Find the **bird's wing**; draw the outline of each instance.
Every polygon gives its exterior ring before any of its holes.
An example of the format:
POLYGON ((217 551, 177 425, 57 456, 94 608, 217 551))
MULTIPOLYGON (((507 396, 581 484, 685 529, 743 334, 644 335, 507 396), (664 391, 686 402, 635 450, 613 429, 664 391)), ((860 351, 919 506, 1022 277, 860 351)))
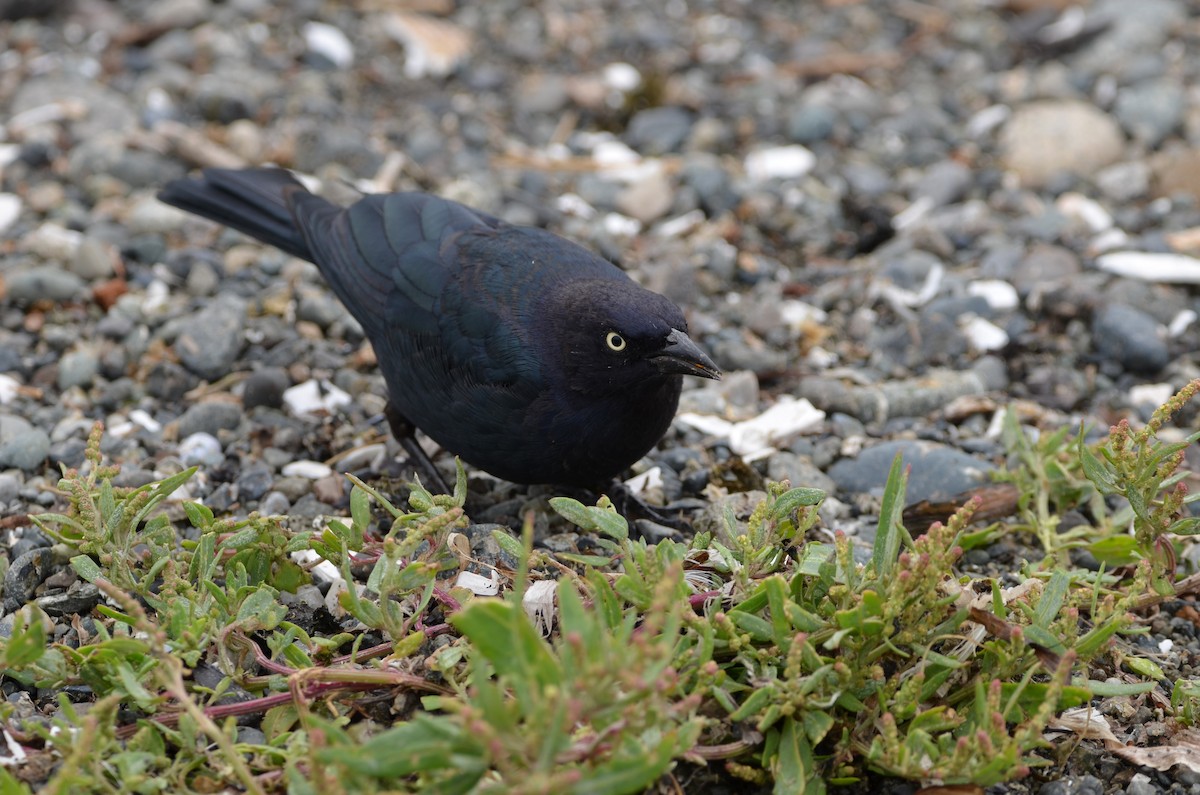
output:
POLYGON ((336 294, 372 338, 396 326, 413 333, 436 333, 438 329, 439 300, 448 283, 454 279, 457 262, 443 254, 447 243, 466 230, 498 226, 499 220, 451 201, 420 193, 398 193, 367 196, 345 209, 333 205, 310 194, 295 191, 290 197, 291 209, 318 266, 336 294))

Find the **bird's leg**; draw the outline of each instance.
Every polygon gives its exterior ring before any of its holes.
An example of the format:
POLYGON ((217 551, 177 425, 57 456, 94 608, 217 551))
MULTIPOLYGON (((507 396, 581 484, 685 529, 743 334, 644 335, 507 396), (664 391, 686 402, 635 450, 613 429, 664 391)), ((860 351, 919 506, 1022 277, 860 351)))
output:
POLYGON ((390 401, 385 405, 384 413, 394 437, 405 451, 411 464, 421 477, 426 481, 425 485, 432 490, 445 494, 454 494, 428 455, 420 445, 415 436, 416 427, 396 409, 390 401))

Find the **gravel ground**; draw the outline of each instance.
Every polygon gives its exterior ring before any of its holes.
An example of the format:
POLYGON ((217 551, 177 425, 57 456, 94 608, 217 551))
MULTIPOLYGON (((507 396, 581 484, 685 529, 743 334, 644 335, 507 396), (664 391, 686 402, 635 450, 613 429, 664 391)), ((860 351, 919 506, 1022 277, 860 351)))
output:
MULTIPOLYGON (((93 421, 106 423, 105 451, 134 486, 198 463, 188 492, 220 513, 285 513, 301 519, 345 511, 344 470, 375 477, 408 475, 381 423, 383 385, 360 329, 308 265, 155 202, 156 188, 198 166, 277 163, 321 178, 330 191, 423 189, 454 198, 515 222, 544 225, 597 250, 686 308, 693 334, 728 374, 720 384, 689 384, 675 428, 639 470, 658 468, 662 500, 703 506, 727 477, 721 461, 771 446, 744 478, 768 477, 829 490, 824 523, 851 533, 869 528, 887 466, 898 450, 914 465, 910 500, 937 499, 973 486, 1004 461, 993 412, 1017 400, 1031 424, 1107 427, 1123 416, 1141 418, 1199 372, 1200 174, 1200 4, 1178 0, 958 0, 667 0, 658 4, 623 0, 362 0, 356 3, 249 0, 0 0, 0 509, 7 518, 62 506, 54 487, 60 464, 78 466, 93 421), (738 425, 775 406, 765 429, 738 425)), ((1200 793, 1200 776, 1142 773, 1085 744, 1052 781, 1021 781, 995 793, 1200 793)), ((1166 668, 1191 677, 1200 655, 1194 609, 1178 601, 1150 621, 1153 638, 1175 640, 1166 668)), ((550 490, 515 486, 473 478, 473 518, 509 523, 550 490)), ((4 612, 32 596, 56 599, 57 616, 88 609, 66 575, 25 593, 8 577, 4 612)), ((1009 544, 972 552, 980 571, 1021 557, 1009 544)), ((25 530, 0 550, 12 561, 46 541, 25 530)), ((544 544, 571 543, 543 525, 544 544)))

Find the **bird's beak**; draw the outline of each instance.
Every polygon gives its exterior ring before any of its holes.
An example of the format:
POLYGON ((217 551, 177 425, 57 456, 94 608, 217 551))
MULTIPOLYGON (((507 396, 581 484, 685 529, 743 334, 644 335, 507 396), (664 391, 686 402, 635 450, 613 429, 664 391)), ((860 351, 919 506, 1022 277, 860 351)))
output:
POLYGON ((650 357, 663 374, 694 375, 720 381, 720 370, 710 358, 682 331, 673 329, 667 338, 666 344, 661 350, 650 357))

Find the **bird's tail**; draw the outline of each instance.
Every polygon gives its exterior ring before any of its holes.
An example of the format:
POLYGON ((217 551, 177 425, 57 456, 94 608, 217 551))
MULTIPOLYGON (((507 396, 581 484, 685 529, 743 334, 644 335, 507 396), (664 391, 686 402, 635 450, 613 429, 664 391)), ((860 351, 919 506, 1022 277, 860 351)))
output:
POLYGON ((209 168, 204 170, 201 177, 178 179, 167 184, 157 195, 160 201, 233 228, 300 258, 312 261, 312 254, 294 219, 288 200, 289 193, 307 190, 290 172, 280 168, 224 169, 209 168))

